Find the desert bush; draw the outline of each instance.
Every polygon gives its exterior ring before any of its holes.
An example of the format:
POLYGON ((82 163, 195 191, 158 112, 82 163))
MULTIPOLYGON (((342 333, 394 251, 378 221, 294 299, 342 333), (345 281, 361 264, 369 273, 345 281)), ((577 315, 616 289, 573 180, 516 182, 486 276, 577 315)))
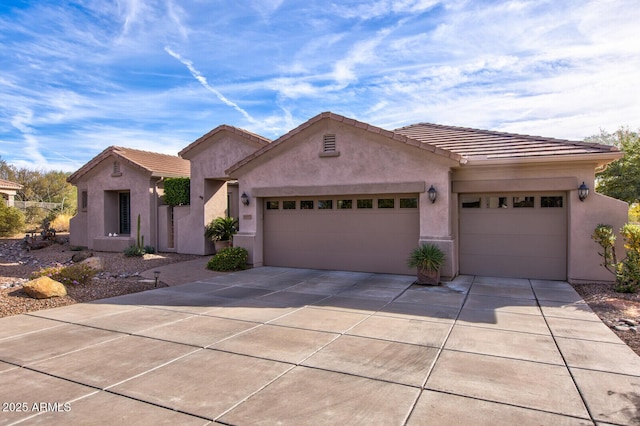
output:
POLYGON ((62 213, 63 214, 58 214, 55 218, 51 219, 50 223, 50 227, 54 229, 58 232, 65 232, 69 231, 70 220, 72 216, 62 213))
POLYGON ((5 205, 4 201, 0 199, 0 236, 12 236, 23 231, 25 226, 25 218, 22 212, 18 209, 14 207, 9 207, 5 205))
POLYGON ((621 228, 620 233, 624 239, 624 247, 626 252, 626 256, 623 260, 618 261, 615 249, 616 236, 611 225, 599 224, 595 229, 592 235, 592 239, 602 247, 603 251, 599 254, 604 260, 602 266, 615 275, 616 286, 615 290, 619 292, 632 293, 637 293, 640 289, 640 226, 633 224, 626 224, 621 228))
POLYGON ((68 265, 70 266, 58 265, 41 269, 31 274, 31 280, 39 277, 46 276, 65 285, 77 285, 86 284, 96 275, 97 271, 87 265, 81 264, 68 265))
POLYGON ((149 245, 145 245, 143 249, 146 254, 153 254, 155 253, 155 249, 154 247, 149 245))
POLYGON ((247 250, 241 247, 227 247, 220 250, 211 258, 207 264, 207 268, 216 271, 232 271, 245 269, 248 256, 247 250))
POLYGON ((130 246, 124 250, 124 255, 127 257, 140 257, 144 255, 145 251, 144 247, 141 247, 137 245, 132 245, 130 246))

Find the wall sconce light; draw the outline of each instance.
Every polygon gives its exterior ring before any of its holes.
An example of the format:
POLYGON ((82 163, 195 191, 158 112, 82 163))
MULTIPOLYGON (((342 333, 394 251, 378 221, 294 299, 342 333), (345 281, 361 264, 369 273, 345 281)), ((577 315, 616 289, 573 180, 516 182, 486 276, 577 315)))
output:
POLYGON ((240 198, 243 205, 248 206, 249 204, 249 196, 244 192, 243 192, 240 198))
POLYGON ((156 270, 157 271, 153 271, 155 279, 155 283, 154 287, 156 287, 158 286, 158 282, 160 273, 160 271, 156 270))
POLYGON ((429 200, 433 203, 435 203, 437 196, 437 192, 435 188, 431 185, 428 191, 428 196, 429 200))
POLYGON ((589 193, 589 189, 586 185, 584 181, 583 182, 578 188, 578 195, 581 202, 585 200, 587 197, 589 193))

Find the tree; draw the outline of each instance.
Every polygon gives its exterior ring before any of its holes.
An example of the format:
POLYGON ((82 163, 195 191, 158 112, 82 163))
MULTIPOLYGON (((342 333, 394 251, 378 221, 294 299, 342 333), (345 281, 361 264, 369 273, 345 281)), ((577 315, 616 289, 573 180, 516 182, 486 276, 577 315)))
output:
POLYGON ((65 180, 71 174, 60 171, 50 171, 46 172, 24 168, 18 168, 8 163, 0 157, 0 178, 18 183, 23 186, 17 193, 16 199, 20 201, 32 201, 58 203, 63 203, 63 212, 71 215, 75 214, 77 195, 75 188, 65 180))
POLYGON ((625 153, 624 157, 609 164, 605 170, 596 175, 596 188, 598 192, 627 202, 631 204, 640 201, 640 130, 636 132, 622 127, 612 134, 602 130, 600 134, 585 138, 585 142, 591 142, 602 143, 616 146, 625 153))

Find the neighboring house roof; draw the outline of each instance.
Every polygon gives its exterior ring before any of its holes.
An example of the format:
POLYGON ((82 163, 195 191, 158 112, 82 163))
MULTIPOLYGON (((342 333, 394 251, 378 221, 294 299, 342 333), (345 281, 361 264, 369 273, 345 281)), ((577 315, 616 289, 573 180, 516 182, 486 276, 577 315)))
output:
POLYGON ((458 154, 468 159, 493 159, 524 158, 586 154, 596 154, 617 152, 619 151, 615 146, 599 144, 509 133, 460 127, 448 126, 425 123, 420 123, 394 130, 395 133, 401 134, 421 142, 430 144, 435 146, 458 154))
POLYGON ((435 154, 450 158, 455 161, 463 160, 462 156, 454 152, 442 149, 432 144, 424 143, 410 138, 401 134, 349 118, 330 112, 323 112, 304 123, 287 133, 268 145, 260 149, 234 165, 227 170, 228 174, 232 173, 246 164, 290 139, 297 134, 301 132, 320 120, 327 119, 335 120, 344 124, 359 128, 371 133, 385 136, 396 141, 435 153, 435 154))
POLYGON ((71 183, 77 182, 80 178, 104 160, 110 157, 115 157, 144 172, 148 173, 154 177, 190 177, 190 162, 180 157, 123 147, 115 146, 110 146, 103 151, 70 176, 67 180, 71 183))
POLYGON ((0 189, 11 190, 20 190, 23 186, 17 183, 3 179, 0 179, 0 189))
POLYGON ((260 145, 268 145, 271 141, 271 140, 257 134, 242 129, 227 125, 220 125, 187 146, 177 154, 181 157, 185 157, 188 153, 202 144, 210 138, 218 133, 226 131, 240 136, 257 143, 260 145))

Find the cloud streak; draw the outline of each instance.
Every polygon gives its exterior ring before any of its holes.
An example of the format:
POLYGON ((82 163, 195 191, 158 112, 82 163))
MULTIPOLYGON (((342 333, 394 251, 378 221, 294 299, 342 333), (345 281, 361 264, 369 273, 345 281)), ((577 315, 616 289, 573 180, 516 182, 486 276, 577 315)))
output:
POLYGON ((234 102, 231 101, 208 83, 206 78, 194 67, 192 62, 183 58, 169 47, 164 47, 166 52, 186 66, 194 78, 206 89, 212 93, 222 102, 226 105, 231 107, 243 115, 249 123, 256 124, 257 122, 249 113, 234 102))

